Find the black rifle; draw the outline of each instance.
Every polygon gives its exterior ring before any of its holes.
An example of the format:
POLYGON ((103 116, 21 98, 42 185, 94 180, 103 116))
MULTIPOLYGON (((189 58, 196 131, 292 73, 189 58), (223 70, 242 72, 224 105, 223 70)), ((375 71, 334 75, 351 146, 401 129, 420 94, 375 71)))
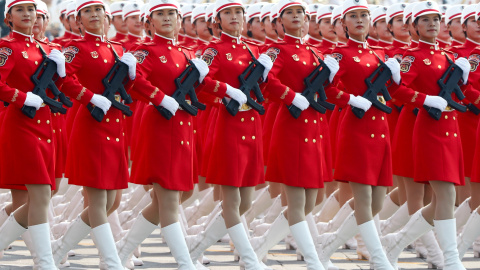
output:
MULTIPOLYGON (((129 104, 133 102, 133 101, 129 94, 125 91, 124 85, 129 82, 128 71, 128 67, 125 63, 121 62, 112 45, 111 47, 115 56, 115 63, 102 82, 105 87, 105 89, 102 95, 112 102, 112 106, 120 111, 127 116, 131 116, 133 113, 128 106, 119 101, 118 102, 115 98, 116 93, 120 94, 122 100, 124 100, 124 103, 129 104)), ((88 103, 87 107, 94 119, 101 123, 105 114, 104 114, 103 110, 88 103)))
POLYGON ((468 109, 470 111, 476 115, 479 115, 480 113, 480 109, 475 105, 471 103, 467 104, 466 106, 468 109))
MULTIPOLYGON (((327 109, 332 110, 334 109, 335 105, 328 102, 326 102, 327 98, 324 89, 325 85, 328 85, 329 81, 329 77, 331 72, 324 62, 314 53, 317 57, 319 61, 319 65, 304 79, 304 83, 306 87, 302 94, 309 102, 310 106, 320 113, 324 114, 327 109), (315 95, 318 94, 317 100, 315 100, 315 95)), ((292 104, 292 105, 287 106, 289 111, 294 118, 298 119, 302 111, 301 109, 292 104)))
MULTIPOLYGON (((35 86, 31 92, 37 95, 42 99, 44 103, 50 107, 51 111, 55 113, 58 112, 66 115, 67 109, 62 106, 72 107, 73 103, 62 93, 59 90, 56 86, 53 80, 54 77, 57 73, 57 64, 53 60, 49 59, 46 53, 41 45, 37 43, 38 44, 43 56, 43 59, 36 71, 32 76, 31 79, 35 86), (48 96, 46 90, 50 88, 50 91, 54 97, 53 99, 48 96), (55 100, 59 98, 60 102, 55 100)), ((24 105, 21 110, 27 116, 32 119, 36 116, 36 108, 34 107, 24 105)))
MULTIPOLYGON (((369 77, 364 80, 367 86, 367 89, 363 96, 365 98, 371 102, 373 106, 384 112, 388 113, 388 114, 392 112, 392 108, 388 107, 377 99, 378 94, 381 93, 386 101, 392 100, 388 90, 386 84, 391 78, 392 74, 390 70, 383 61, 382 62, 379 57, 380 64, 377 68, 369 77)), ((352 106, 352 110, 355 116, 356 116, 360 119, 362 119, 365 113, 365 111, 359 108, 352 106)))
MULTIPOLYGON (((175 79, 175 82, 177 89, 172 96, 179 104, 181 108, 191 115, 196 116, 198 112, 198 109, 203 110, 207 109, 205 105, 199 102, 195 92, 195 88, 199 85, 200 74, 198 70, 191 60, 186 58, 190 65, 183 71, 179 77, 175 79), (186 98, 187 94, 189 96, 191 101, 191 105, 187 102, 186 98)), ((154 107, 169 121, 174 115, 168 110, 161 106, 156 106, 154 107)))
MULTIPOLYGON (((442 76, 437 82, 441 88, 439 96, 445 99, 450 107, 457 110, 461 112, 466 112, 467 107, 460 104, 456 102, 452 99, 452 93, 455 93, 459 100, 463 100, 465 97, 462 92, 458 83, 462 78, 463 74, 463 70, 457 65, 445 54, 450 65, 446 71, 442 76)), ((437 120, 441 119, 442 111, 436 108, 430 107, 424 105, 424 107, 428 112, 430 116, 437 120)))
MULTIPOLYGON (((252 62, 239 77, 240 83, 241 85, 239 89, 241 91, 246 95, 247 99, 246 104, 253 108, 255 110, 262 116, 265 112, 264 107, 253 99, 250 94, 253 90, 253 92, 259 102, 263 102, 264 98, 261 92, 258 81, 263 78, 263 73, 265 68, 254 56, 247 45, 245 44, 252 58, 252 62)), ((240 105, 238 101, 231 99, 229 103, 224 97, 223 102, 225 105, 228 112, 233 116, 234 116, 238 113, 240 105)))

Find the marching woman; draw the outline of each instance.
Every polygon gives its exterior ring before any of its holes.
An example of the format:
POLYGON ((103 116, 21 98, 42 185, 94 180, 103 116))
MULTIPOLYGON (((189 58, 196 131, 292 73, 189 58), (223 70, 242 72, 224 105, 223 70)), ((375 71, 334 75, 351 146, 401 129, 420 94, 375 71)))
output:
MULTIPOLYGON (((5 2, 6 20, 12 29, 12 36, 2 40, 0 44, 0 52, 2 60, 0 64, 0 99, 10 104, 6 110, 0 133, 0 143, 2 150, 0 157, 0 181, 1 185, 25 186, 28 193, 28 199, 26 203, 11 214, 0 229, 0 258, 3 254, 3 250, 28 228, 38 261, 37 266, 41 269, 50 269, 55 268, 50 245, 50 227, 47 220, 47 215, 52 189, 55 189, 55 149, 53 129, 51 124, 52 115, 49 107, 42 105, 43 101, 40 97, 30 92, 35 86, 30 79, 42 61, 43 54, 42 50, 49 51, 49 47, 37 43, 32 36, 32 29, 36 19, 36 5, 33 0, 9 1, 5 2), (36 111, 33 120, 21 112, 23 106, 33 107, 36 111)), ((57 64, 57 72, 60 77, 65 77, 65 58, 58 50, 54 50, 47 56, 57 64)), ((61 83, 62 78, 56 82, 61 83)))
MULTIPOLYGON (((175 39, 175 29, 177 28, 179 4, 171 0, 151 0, 148 5, 147 17, 155 32, 152 42, 138 47, 135 54, 138 64, 137 76, 134 88, 145 99, 151 103, 145 107, 138 136, 142 136, 142 140, 138 142, 132 169, 132 181, 138 184, 153 185, 154 194, 151 204, 145 208, 138 217, 130 230, 122 241, 118 251, 123 265, 129 256, 138 245, 151 234, 160 223, 162 227, 162 233, 180 269, 196 269, 190 258, 189 253, 178 217, 178 210, 180 199, 180 192, 192 190, 194 183, 194 170, 193 117, 185 111, 179 109, 179 105, 171 96, 176 92, 176 86, 174 81, 185 69, 189 64, 187 54, 175 39), (155 107, 161 108, 172 115, 172 119, 166 119, 155 107)), ((200 83, 209 71, 207 65, 201 60, 193 59, 192 61, 200 72, 200 83)))
MULTIPOLYGON (((216 216, 204 232, 197 236, 195 241, 191 242, 191 257, 195 262, 204 250, 228 233, 247 269, 263 269, 249 242, 248 237, 239 217, 250 208, 254 193, 255 186, 264 182, 262 143, 262 127, 259 113, 246 104, 247 99, 244 93, 237 89, 240 85, 238 77, 248 66, 253 56, 258 57, 258 51, 256 46, 244 42, 241 37, 241 29, 244 20, 245 10, 241 2, 237 0, 220 0, 216 2, 213 16, 223 31, 220 40, 211 42, 204 52, 202 58, 209 66, 210 72, 199 88, 220 98, 225 97, 227 102, 232 99, 238 102, 241 106, 238 113, 233 117, 223 105, 218 108, 218 116, 213 137, 214 137, 207 175, 207 183, 220 185, 223 198, 222 206, 223 211, 216 216)), ((270 58, 262 54, 257 60, 266 68, 262 78, 265 79, 272 65, 270 58)))
MULTIPOLYGON (((362 97, 367 88, 364 80, 371 75, 384 60, 385 56, 383 49, 378 47, 370 47, 366 41, 368 33, 370 16, 366 0, 347 0, 342 7, 342 16, 341 23, 349 37, 347 45, 343 46, 337 46, 331 54, 339 61, 340 67, 337 77, 343 84, 350 97, 348 104, 355 108, 365 111, 363 118, 358 118, 353 112, 351 108, 347 108, 339 127, 336 163, 334 177, 339 181, 348 182, 352 190, 354 199, 352 207, 355 211, 349 215, 336 233, 320 236, 320 244, 319 257, 325 266, 333 252, 343 243, 355 235, 359 231, 370 254, 370 261, 376 269, 394 269, 388 260, 382 248, 376 227, 373 218, 381 210, 388 186, 392 186, 392 176, 391 153, 388 126, 385 113, 376 108, 370 108, 373 103, 362 97)), ((400 80, 399 65, 398 60, 392 59, 385 63, 393 75, 393 79, 400 80)))
POLYGON ((122 124, 123 115, 121 111, 114 109, 110 109, 111 101, 101 95, 104 90, 102 81, 113 66, 118 56, 129 68, 129 76, 132 81, 135 77, 136 59, 130 54, 124 54, 120 44, 108 42, 104 34, 105 8, 104 3, 100 0, 91 1, 85 0, 77 0, 75 13, 77 22, 85 29, 85 38, 80 40, 74 40, 68 44, 64 51, 67 64, 67 74, 63 87, 67 94, 81 104, 76 115, 71 132, 67 162, 69 173, 69 184, 84 186, 88 201, 88 206, 72 223, 64 236, 52 244, 55 263, 58 265, 66 253, 87 235, 91 232, 94 241, 109 270, 122 268, 116 249, 110 226, 107 220, 107 213, 112 206, 118 189, 127 188, 128 176, 127 162, 124 153, 124 132, 122 124), (86 106, 90 104, 101 109, 105 115, 100 123, 94 119, 86 106))
MULTIPOLYGON (((431 203, 413 214, 404 228, 397 233, 387 235, 381 239, 390 261, 396 268, 398 257, 406 246, 421 236, 435 228, 437 239, 444 256, 444 270, 465 269, 459 259, 456 240, 456 224, 453 213, 455 201, 455 185, 464 185, 463 156, 456 111, 450 108, 444 98, 438 96, 441 89, 437 82, 448 69, 453 61, 453 54, 439 48, 436 38, 440 29, 441 14, 436 2, 418 2, 413 8, 411 20, 416 31, 420 38, 418 48, 407 50, 401 63, 402 78, 400 86, 396 89, 395 96, 402 101, 413 105, 419 109, 413 132, 413 141, 414 181, 431 185, 433 192, 431 203), (434 119, 424 107, 424 105, 441 111, 441 116, 439 120, 434 119), (428 73, 430 76, 421 76, 428 73)), ((471 66, 465 58, 459 58, 455 62, 463 71, 462 81, 466 84, 471 66)))

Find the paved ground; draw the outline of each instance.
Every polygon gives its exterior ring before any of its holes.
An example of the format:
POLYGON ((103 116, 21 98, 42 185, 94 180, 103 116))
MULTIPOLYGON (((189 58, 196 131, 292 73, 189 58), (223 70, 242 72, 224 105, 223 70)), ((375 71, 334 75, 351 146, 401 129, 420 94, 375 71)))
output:
MULTIPOLYGON (((172 257, 166 244, 162 243, 158 230, 152 234, 142 246, 142 258, 145 264, 135 269, 176 269, 176 265, 172 257)), ((72 270, 79 269, 98 269, 98 253, 90 239, 84 239, 75 250, 76 256, 70 257, 71 267, 67 268, 72 270)), ((32 263, 30 255, 23 242, 20 240, 14 242, 12 249, 5 252, 5 256, 0 261, 0 269, 32 269, 32 263)), ((285 249, 283 242, 270 251, 268 265, 275 269, 287 269, 295 270, 306 269, 304 262, 297 261, 295 251, 285 249)), ((212 270, 222 270, 239 269, 238 264, 233 261, 233 256, 228 244, 223 243, 219 243, 209 248, 205 255, 213 262, 208 267, 212 270)), ((354 250, 340 250, 334 254, 332 262, 341 269, 369 269, 368 261, 357 260, 356 254, 354 250)), ((414 270, 427 269, 427 264, 424 259, 416 258, 415 253, 410 250, 403 252, 400 261, 400 267, 404 269, 414 270)), ((480 270, 480 258, 473 258, 473 252, 469 251, 464 260, 464 264, 467 269, 475 269, 480 270)))

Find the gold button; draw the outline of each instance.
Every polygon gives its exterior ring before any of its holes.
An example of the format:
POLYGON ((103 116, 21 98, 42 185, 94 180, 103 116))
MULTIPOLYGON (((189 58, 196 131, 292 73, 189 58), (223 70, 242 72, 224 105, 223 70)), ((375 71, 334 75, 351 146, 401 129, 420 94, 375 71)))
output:
POLYGON ((38 139, 41 140, 40 136, 38 139))
POLYGON ((430 46, 430 49, 434 49, 434 46, 430 46))
POLYGON ((307 62, 303 61, 303 64, 306 65, 306 63, 307 62))
POLYGON ((125 134, 126 133, 122 132, 122 136, 125 136, 125 134))
POLYGON ((254 141, 256 137, 254 136, 252 136, 252 138, 254 141))
POLYGON ((432 51, 429 53, 433 55, 435 53, 432 51))
POLYGON ((178 51, 182 51, 182 49, 180 48, 178 48, 178 51))
POLYGON ((441 52, 441 55, 445 55, 445 52, 441 52))
POLYGON ((173 48, 170 46, 168 46, 168 49, 171 50, 173 48))
POLYGON ((454 115, 453 120, 456 120, 456 117, 454 115))
POLYGON ((104 61, 104 63, 107 63, 108 62, 106 58, 104 61))
POLYGON ((231 47, 235 49, 237 47, 235 45, 231 45, 233 46, 231 47))
POLYGON ((299 47, 299 45, 296 45, 297 50, 299 47))
POLYGON ((382 116, 382 118, 380 119, 384 120, 386 119, 382 116))
POLYGON ((312 64, 315 66, 317 66, 317 63, 315 62, 312 64))
POLYGON ((96 42, 96 46, 99 47, 101 45, 97 43, 96 42))
POLYGON ((188 125, 191 126, 191 122, 188 122, 188 125))
POLYGON ((246 46, 243 46, 243 49, 246 49, 246 46))
POLYGON ((50 124, 50 121, 48 120, 47 119, 46 124, 50 124))
POLYGON ((242 140, 245 140, 245 136, 242 136, 242 140))
POLYGON ((305 142, 308 142, 308 138, 305 138, 305 142))
POLYGON ((184 143, 184 141, 181 141, 181 145, 185 144, 184 143))
POLYGON ((305 48, 308 50, 311 48, 308 46, 305 48))
POLYGON ((320 138, 323 139, 323 135, 320 135, 320 138))
POLYGON ((373 134, 371 134, 371 138, 374 138, 376 136, 373 134))
POLYGON ((244 118, 241 118, 241 122, 244 122, 244 118))
POLYGON ((362 50, 358 50, 358 53, 362 53, 362 50))
POLYGON ((183 125, 183 121, 180 121, 180 125, 183 125))
POLYGON ((378 63, 377 66, 380 66, 380 63, 378 63))
POLYGON ((55 133, 55 130, 53 130, 53 133, 55 133))
POLYGON ((445 115, 445 119, 448 119, 448 115, 445 115))
POLYGON ((367 63, 366 66, 369 67, 370 67, 370 64, 367 63))
POLYGON ((441 69, 441 65, 438 65, 438 68, 441 69))
POLYGON ((108 48, 112 47, 108 44, 107 47, 108 48))
POLYGON ((320 121, 323 121, 323 117, 322 118, 321 116, 320 121))
POLYGON ((41 120, 37 120, 37 123, 40 124, 41 122, 41 120))
POLYGON ((449 136, 449 132, 446 132, 446 136, 449 136))
POLYGON ((110 121, 109 118, 106 118, 106 122, 109 122, 110 121))
POLYGON ((376 119, 374 115, 372 118, 372 120, 375 120, 376 119))
POLYGON ((383 138, 385 138, 385 135, 383 134, 380 136, 383 138))
POLYGON ((47 139, 47 143, 51 143, 51 140, 49 139, 47 139))
POLYGON ((308 123, 308 119, 305 119, 305 123, 308 123))
POLYGON ((249 61, 249 66, 252 62, 253 61, 249 61))
POLYGON ((251 121, 254 121, 255 118, 253 117, 251 117, 251 121))
POLYGON ((60 132, 63 130, 59 129, 60 132))
POLYGON ((315 139, 311 140, 314 142, 312 143, 316 143, 316 140, 315 139))
POLYGON ((27 43, 26 46, 29 47, 31 46, 27 43))
POLYGON ((179 64, 176 64, 177 69, 179 66, 179 64))
POLYGON ((242 63, 242 61, 239 61, 240 66, 242 63))
POLYGON ((314 121, 315 125, 317 122, 315 119, 314 121))
POLYGON ((36 48, 39 48, 39 45, 37 43, 36 48))
POLYGON ((197 131, 196 130, 192 131, 194 132, 195 135, 197 131))
POLYGON ((373 51, 370 50, 369 53, 372 54, 373 54, 373 51))
POLYGON ((117 123, 120 122, 120 119, 117 118, 116 121, 117 123))
POLYGON ((187 145, 189 145, 189 141, 187 141, 187 145))
POLYGON ((35 61, 35 65, 38 65, 38 61, 35 61))
POLYGON ((457 137, 457 133, 454 133, 454 137, 457 137))
POLYGON ((108 137, 105 138, 108 140, 110 140, 110 138, 108 137))

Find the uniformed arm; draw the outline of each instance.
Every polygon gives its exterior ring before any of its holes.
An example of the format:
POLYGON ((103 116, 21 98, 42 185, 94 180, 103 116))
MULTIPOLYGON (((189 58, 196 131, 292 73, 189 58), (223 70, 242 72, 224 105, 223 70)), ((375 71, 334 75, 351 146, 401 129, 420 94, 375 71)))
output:
POLYGON ((91 100, 94 94, 93 92, 85 87, 80 83, 75 75, 84 65, 88 65, 89 64, 84 62, 81 56, 80 48, 73 42, 67 45, 63 53, 66 55, 66 77, 64 78, 62 90, 64 93, 82 104, 87 105, 91 100))
POLYGON ((218 53, 218 52, 215 48, 209 47, 204 52, 202 56, 202 60, 206 62, 209 67, 209 71, 208 75, 204 78, 203 82, 198 86, 197 91, 204 91, 217 97, 221 98, 225 97, 227 90, 227 84, 223 82, 214 79, 216 74, 220 69, 220 61, 215 59, 218 53))
POLYGON ((15 52, 8 46, 7 42, 2 42, 0 45, 0 53, 1 57, 0 66, 0 100, 16 105, 20 107, 24 105, 27 95, 23 92, 17 89, 10 87, 6 84, 6 80, 11 72, 15 66, 15 54, 20 52, 13 53, 15 52))
POLYGON ((421 71, 416 63, 417 63, 415 57, 407 52, 402 61, 400 65, 401 67, 401 81, 400 85, 393 84, 389 89, 391 93, 392 97, 396 98, 405 103, 414 105, 415 107, 420 108, 424 105, 425 101, 427 95, 421 92, 416 91, 411 88, 412 84, 420 73, 421 71))
POLYGON ((280 49, 276 47, 272 47, 267 49, 265 53, 270 57, 273 63, 273 66, 268 75, 268 82, 265 88, 265 92, 268 93, 269 98, 274 101, 281 102, 285 103, 287 105, 291 105, 295 97, 296 93, 291 89, 287 86, 282 83, 279 79, 279 75, 281 71, 284 67, 283 62, 283 56, 280 49))
POLYGON ((469 84, 464 86, 464 91, 463 91, 466 98, 469 102, 474 104, 477 106, 479 106, 480 100, 480 91, 474 88, 472 84, 469 84))
POLYGON ((136 77, 135 82, 132 89, 141 96, 156 106, 159 106, 163 100, 165 96, 164 92, 159 89, 159 88, 152 85, 148 78, 150 76, 153 66, 151 60, 151 54, 147 55, 143 52, 146 51, 144 46, 142 50, 138 50, 133 54, 137 59, 136 77))

